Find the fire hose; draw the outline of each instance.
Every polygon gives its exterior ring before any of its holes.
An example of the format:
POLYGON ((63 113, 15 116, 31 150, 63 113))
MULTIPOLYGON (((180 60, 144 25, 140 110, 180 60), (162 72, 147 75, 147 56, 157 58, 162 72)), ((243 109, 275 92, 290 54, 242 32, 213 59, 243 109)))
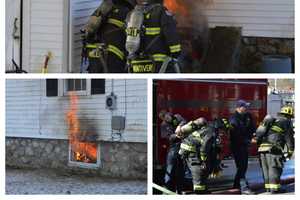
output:
POLYGON ((42 68, 42 73, 45 73, 43 74, 48 73, 48 65, 49 61, 52 56, 52 53, 50 52, 48 52, 45 58, 44 65, 42 68))
POLYGON ((165 188, 154 183, 152 183, 154 189, 156 189, 160 191, 164 194, 169 195, 176 195, 176 193, 169 190, 165 188))

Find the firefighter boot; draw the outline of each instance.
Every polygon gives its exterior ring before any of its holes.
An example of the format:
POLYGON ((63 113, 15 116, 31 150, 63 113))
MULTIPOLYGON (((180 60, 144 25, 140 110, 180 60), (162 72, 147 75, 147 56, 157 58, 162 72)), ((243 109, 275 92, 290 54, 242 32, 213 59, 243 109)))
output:
POLYGON ((286 189, 281 188, 277 190, 274 190, 270 189, 271 194, 282 194, 287 192, 286 189))
POLYGON ((240 186, 241 194, 248 195, 253 195, 256 194, 252 191, 251 190, 249 187, 249 186, 248 182, 244 179, 241 179, 240 184, 240 186))

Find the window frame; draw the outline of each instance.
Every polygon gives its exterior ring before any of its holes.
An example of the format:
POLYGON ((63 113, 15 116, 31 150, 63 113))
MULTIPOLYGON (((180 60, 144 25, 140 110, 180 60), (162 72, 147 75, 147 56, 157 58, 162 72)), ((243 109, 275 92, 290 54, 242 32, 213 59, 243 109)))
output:
MULTIPOLYGON (((85 90, 73 91, 76 95, 82 96, 86 96, 91 95, 91 79, 79 79, 81 80, 85 80, 86 82, 86 88, 85 90)), ((67 81, 71 79, 69 79, 64 79, 60 81, 62 82, 60 87, 58 87, 62 89, 62 96, 70 96, 70 91, 67 90, 68 83, 69 82, 67 81)), ((74 80, 76 79, 72 79, 70 80, 74 80)))
POLYGON ((96 169, 101 167, 101 160, 100 147, 100 143, 96 141, 94 142, 97 146, 97 162, 95 163, 88 163, 77 161, 73 161, 72 158, 72 146, 70 142, 67 144, 69 145, 68 152, 68 166, 73 167, 77 167, 89 169, 96 169))

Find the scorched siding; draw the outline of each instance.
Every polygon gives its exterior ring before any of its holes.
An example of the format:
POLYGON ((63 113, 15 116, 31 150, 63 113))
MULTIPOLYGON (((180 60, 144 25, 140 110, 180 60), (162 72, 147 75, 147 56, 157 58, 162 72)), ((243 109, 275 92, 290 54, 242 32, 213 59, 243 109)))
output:
POLYGON ((242 27, 244 36, 266 37, 285 38, 294 38, 294 6, 295 8, 294 0, 214 0, 214 3, 206 8, 205 12, 208 17, 208 20, 211 27, 218 26, 235 26, 242 27))
MULTIPOLYGON (((65 114, 69 107, 69 98, 65 96, 51 97, 46 97, 45 84, 45 80, 6 80, 6 136, 19 137, 48 138, 63 139, 67 139, 67 127, 65 121, 65 114)), ((93 126, 99 135, 99 139, 109 141, 111 138, 111 115, 118 115, 126 116, 126 128, 123 134, 123 140, 130 142, 146 142, 147 138, 147 84, 146 80, 125 80, 114 80, 114 92, 117 97, 117 110, 112 112, 104 108, 106 96, 110 94, 112 90, 112 80, 106 80, 106 94, 95 95, 79 96, 78 106, 79 110, 78 114, 83 129, 88 129, 93 126), (126 83, 126 94, 125 91, 125 81, 126 83)))

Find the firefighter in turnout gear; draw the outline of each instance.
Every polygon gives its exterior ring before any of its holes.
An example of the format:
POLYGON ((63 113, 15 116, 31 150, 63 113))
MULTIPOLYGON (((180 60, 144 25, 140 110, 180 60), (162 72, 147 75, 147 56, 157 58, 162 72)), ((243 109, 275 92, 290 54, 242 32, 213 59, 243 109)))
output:
POLYGON ((221 176, 222 168, 223 167, 222 162, 221 152, 222 152, 221 138, 219 133, 222 130, 226 133, 230 130, 231 126, 229 122, 226 118, 217 118, 212 122, 212 126, 214 130, 214 140, 213 147, 211 153, 211 157, 212 157, 211 161, 211 165, 210 178, 216 178, 221 176))
POLYGON ((294 150, 294 136, 293 125, 291 120, 294 116, 294 112, 292 107, 288 106, 283 106, 276 119, 269 115, 266 116, 261 124, 258 128, 256 132, 256 138, 258 146, 258 149, 263 176, 265 184, 265 188, 267 192, 276 193, 281 193, 285 192, 281 187, 280 183, 280 179, 283 169, 285 160, 290 158, 293 154, 294 150), (284 151, 286 145, 287 152, 284 151))
POLYGON ((168 136, 169 142, 169 147, 167 155, 166 164, 166 171, 164 179, 165 185, 168 190, 181 194, 182 191, 184 186, 185 166, 182 159, 181 158, 178 154, 181 142, 181 139, 175 135, 175 130, 177 126, 185 125, 186 121, 180 114, 173 114, 165 111, 161 111, 159 115, 160 119, 162 120, 161 127, 161 134, 167 136, 168 136))
POLYGON ((186 161, 192 173, 193 187, 194 193, 199 194, 207 194, 208 192, 207 183, 207 179, 211 170, 211 160, 210 153, 212 149, 214 141, 214 132, 213 128, 209 126, 205 118, 202 117, 190 122, 183 126, 179 127, 176 131, 176 133, 179 137, 184 138, 181 144, 179 153, 186 161))
POLYGON ((126 43, 126 49, 128 53, 127 64, 129 73, 150 73, 179 72, 180 70, 177 60, 181 53, 181 46, 179 42, 179 37, 176 28, 176 22, 173 16, 163 5, 161 1, 149 0, 142 1, 140 0, 134 10, 130 12, 127 18, 126 29, 127 36, 126 43))
POLYGON ((101 4, 95 11, 90 18, 85 28, 84 34, 85 42, 83 49, 82 55, 83 59, 88 57, 89 61, 88 72, 91 73, 120 73, 125 72, 126 62, 126 56, 125 43, 126 39, 125 26, 125 20, 128 13, 133 9, 136 4, 136 0, 103 0, 101 4))

